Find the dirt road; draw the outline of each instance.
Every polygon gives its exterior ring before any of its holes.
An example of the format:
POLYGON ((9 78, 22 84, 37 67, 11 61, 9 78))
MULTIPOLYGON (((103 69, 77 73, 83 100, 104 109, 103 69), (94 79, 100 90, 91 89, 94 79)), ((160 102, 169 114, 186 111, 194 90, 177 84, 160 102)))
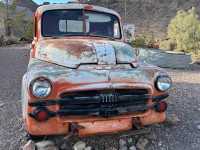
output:
MULTIPOLYGON (((125 139, 129 141, 129 145, 137 143, 138 139, 145 138, 148 142, 146 149, 149 150, 200 150, 200 129, 198 129, 198 125, 200 125, 200 69, 196 68, 192 70, 168 70, 171 75, 172 75, 174 83, 174 87, 171 91, 171 95, 168 101, 169 104, 168 115, 173 117, 173 123, 167 123, 160 125, 156 125, 149 127, 152 130, 150 134, 138 136, 130 136, 125 139)), ((0 150, 16 150, 20 149, 21 145, 25 144, 25 134, 22 123, 21 114, 20 92, 21 84, 21 80, 22 76, 26 70, 28 59, 29 52, 27 48, 25 48, 18 46, 14 46, 9 48, 0 48, 0 150)), ((115 136, 99 136, 81 139, 88 144, 95 147, 95 149, 103 149, 110 150, 116 148, 119 140, 119 136, 113 135, 115 136)), ((75 142, 80 139, 73 139, 73 142, 75 142)))

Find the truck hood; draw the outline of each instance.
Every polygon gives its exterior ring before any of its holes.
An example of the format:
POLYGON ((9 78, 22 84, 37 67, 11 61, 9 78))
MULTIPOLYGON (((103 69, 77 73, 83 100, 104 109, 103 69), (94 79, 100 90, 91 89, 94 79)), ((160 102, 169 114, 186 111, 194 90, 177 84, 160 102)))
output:
MULTIPOLYGON (((109 69, 105 69, 101 70, 97 69, 83 68, 74 69, 68 68, 50 63, 36 59, 32 58, 29 63, 28 70, 26 74, 26 78, 28 82, 27 86, 28 85, 37 78, 41 77, 45 77, 49 79, 57 89, 59 92, 67 90, 72 91, 78 90, 101 89, 118 89, 138 87, 143 88, 147 86, 154 86, 155 77, 163 71, 156 67, 152 66, 145 66, 134 68, 124 67, 109 69)), ((93 65, 96 66, 98 65, 93 65)), ((120 66, 122 65, 117 65, 120 66)), ((128 66, 130 65, 125 65, 128 66)))
POLYGON ((136 55, 134 49, 130 46, 129 45, 122 42, 114 41, 102 40, 80 39, 49 39, 47 40, 43 40, 38 43, 36 47, 36 51, 35 58, 52 63, 71 68, 77 68, 79 65, 84 64, 90 64, 111 65, 129 63, 136 61, 136 55))

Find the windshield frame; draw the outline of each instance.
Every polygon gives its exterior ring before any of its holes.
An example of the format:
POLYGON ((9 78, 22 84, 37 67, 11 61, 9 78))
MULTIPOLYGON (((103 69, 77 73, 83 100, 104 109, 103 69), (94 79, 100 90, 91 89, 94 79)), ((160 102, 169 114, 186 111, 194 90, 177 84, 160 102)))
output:
MULTIPOLYGON (((42 13, 41 18, 41 24, 40 22, 41 30, 41 36, 45 38, 58 38, 67 37, 78 36, 82 36, 89 37, 87 36, 93 37, 108 38, 114 40, 112 39, 116 39, 121 40, 122 38, 122 30, 120 18, 116 15, 111 13, 103 12, 97 10, 93 10, 77 9, 51 9, 53 10, 48 10, 42 13), (71 10, 73 11, 78 10, 83 12, 83 17, 85 18, 85 14, 86 10, 88 12, 92 12, 96 13, 105 14, 112 16, 114 16, 116 19, 118 23, 119 27, 119 36, 118 38, 113 36, 108 36, 94 35, 86 32, 84 28, 84 32, 81 34, 67 34, 69 35, 65 34, 56 36, 47 36, 43 34, 43 26, 44 14, 50 11, 65 11, 65 10, 69 11, 71 10)), ((84 18, 83 21, 84 21, 83 24, 85 24, 86 23, 84 18)))

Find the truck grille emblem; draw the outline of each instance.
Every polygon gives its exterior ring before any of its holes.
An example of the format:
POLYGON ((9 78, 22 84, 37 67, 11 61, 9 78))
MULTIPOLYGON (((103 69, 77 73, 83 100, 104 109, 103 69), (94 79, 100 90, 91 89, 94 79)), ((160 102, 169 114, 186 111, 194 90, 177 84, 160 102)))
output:
POLYGON ((118 101, 118 97, 116 93, 110 93, 108 94, 103 94, 99 95, 101 96, 101 103, 104 104, 113 104, 117 102, 118 101))

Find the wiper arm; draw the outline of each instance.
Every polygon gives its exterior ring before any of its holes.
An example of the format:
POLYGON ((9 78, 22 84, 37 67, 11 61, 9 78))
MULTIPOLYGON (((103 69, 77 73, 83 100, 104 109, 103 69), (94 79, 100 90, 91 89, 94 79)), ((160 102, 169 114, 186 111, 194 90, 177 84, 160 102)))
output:
POLYGON ((69 36, 84 36, 86 34, 76 34, 78 35, 74 34, 62 34, 64 35, 53 36, 49 36, 49 38, 57 39, 69 36))
POLYGON ((107 38, 111 40, 115 40, 115 38, 108 36, 96 35, 97 34, 86 33, 87 36, 98 37, 107 38))
POLYGON ((88 36, 97 37, 108 38, 110 40, 115 40, 115 38, 109 36, 105 36, 88 33, 84 33, 86 34, 76 34, 78 35, 74 34, 68 34, 56 36, 50 36, 46 38, 58 39, 68 36, 88 36))

